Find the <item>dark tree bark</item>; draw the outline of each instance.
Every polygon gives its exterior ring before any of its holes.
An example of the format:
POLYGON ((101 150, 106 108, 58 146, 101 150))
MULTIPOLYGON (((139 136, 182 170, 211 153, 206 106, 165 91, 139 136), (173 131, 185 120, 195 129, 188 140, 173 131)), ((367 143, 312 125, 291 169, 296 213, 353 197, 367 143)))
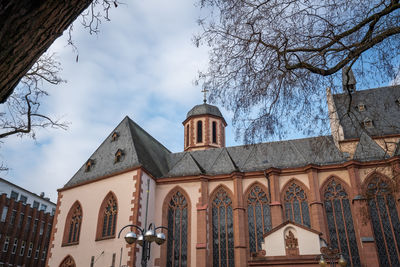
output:
POLYGON ((93 2, 89 0, 50 1, 38 0, 0 0, 0 103, 4 103, 22 78, 38 59, 50 46, 86 8, 93 2))

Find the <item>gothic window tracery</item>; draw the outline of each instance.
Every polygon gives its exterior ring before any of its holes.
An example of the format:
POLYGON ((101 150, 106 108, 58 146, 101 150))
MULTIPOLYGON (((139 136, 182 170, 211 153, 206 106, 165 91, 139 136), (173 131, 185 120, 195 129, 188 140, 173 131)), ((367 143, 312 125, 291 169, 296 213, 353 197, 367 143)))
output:
POLYGON ((74 260, 71 256, 67 256, 62 262, 60 265, 60 267, 76 267, 74 260))
POLYGON ((376 175, 368 182, 366 190, 371 221, 373 228, 379 259, 381 266, 400 266, 399 254, 400 234, 400 223, 397 210, 397 206, 393 195, 391 185, 379 176, 376 175))
POLYGON ((333 248, 337 248, 347 261, 349 266, 361 266, 358 249, 352 216, 348 195, 341 183, 339 183, 336 179, 332 179, 326 186, 323 192, 324 205, 325 209, 329 232, 330 244, 333 248))
POLYGON ((287 189, 284 193, 284 200, 285 212, 286 220, 290 220, 303 225, 310 227, 310 220, 309 209, 308 205, 307 196, 303 188, 296 183, 295 182, 291 182, 287 189))
POLYGON ((215 267, 230 266, 228 267, 234 266, 234 244, 233 221, 232 201, 225 190, 221 187, 216 193, 212 201, 212 232, 213 266, 215 267))
POLYGON ((104 200, 102 205, 101 206, 101 214, 102 216, 98 219, 100 219, 102 223, 102 228, 101 237, 111 237, 115 236, 116 223, 118 212, 118 207, 117 202, 114 195, 111 192, 104 200))
POLYGON ((269 200, 265 192, 258 184, 252 187, 248 196, 247 203, 248 226, 249 230, 249 244, 250 252, 256 252, 261 249, 261 242, 263 242, 263 235, 271 229, 271 218, 270 211, 269 200))
POLYGON ((183 194, 178 190, 171 198, 168 207, 168 225, 167 258, 167 262, 166 266, 187 266, 187 246, 188 224, 188 204, 186 199, 183 194))
POLYGON ((77 201, 71 208, 68 214, 66 222, 64 240, 63 244, 75 244, 79 242, 81 223, 82 225, 82 210, 80 205, 77 201))

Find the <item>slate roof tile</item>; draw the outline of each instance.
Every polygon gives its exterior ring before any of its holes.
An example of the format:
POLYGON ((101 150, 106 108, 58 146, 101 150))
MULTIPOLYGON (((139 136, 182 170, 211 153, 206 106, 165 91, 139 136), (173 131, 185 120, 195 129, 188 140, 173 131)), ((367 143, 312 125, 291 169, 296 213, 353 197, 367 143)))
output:
POLYGON ((361 161, 376 160, 380 160, 385 158, 389 156, 368 134, 364 133, 362 133, 360 139, 353 157, 353 159, 361 161))

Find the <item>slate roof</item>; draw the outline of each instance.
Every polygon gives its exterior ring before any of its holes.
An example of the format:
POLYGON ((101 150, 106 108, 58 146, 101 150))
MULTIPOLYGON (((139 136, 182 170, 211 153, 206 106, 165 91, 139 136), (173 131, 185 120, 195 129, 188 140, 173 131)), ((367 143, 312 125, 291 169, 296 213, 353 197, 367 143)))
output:
MULTIPOLYGON (((95 163, 89 171, 85 171, 85 163, 63 188, 65 188, 98 178, 114 174, 128 169, 141 166, 156 178, 207 175, 229 174, 236 171, 244 172, 261 171, 271 168, 277 168, 281 169, 301 167, 310 164, 323 166, 342 163, 347 161, 347 155, 341 153, 335 145, 332 136, 324 136, 240 146, 174 153, 171 152, 128 117, 125 117, 121 122, 108 136, 90 158, 95 163), (123 156, 120 162, 114 162, 115 154, 120 148, 123 152, 123 156), (112 137, 115 132, 119 135, 114 141, 112 137)), ((353 159, 360 161, 376 160, 388 157, 380 146, 356 124, 351 124, 350 120, 363 120, 366 116, 373 120, 372 135, 399 133, 400 123, 400 106, 396 101, 400 96, 400 86, 358 91, 353 94, 352 115, 345 117, 343 108, 348 104, 348 96, 343 94, 333 96, 341 120, 346 138, 361 138, 354 154, 353 159), (353 107, 361 103, 366 106, 366 110, 361 112, 356 111, 353 107)), ((222 117, 222 115, 217 107, 205 103, 194 107, 187 116, 191 116, 207 114, 222 117)), ((400 142, 396 148, 395 155, 400 155, 400 142)))
POLYGON ((133 167, 142 166, 156 177, 160 177, 164 173, 168 171, 166 156, 171 152, 145 131, 128 117, 125 117, 120 123, 108 136, 98 148, 90 157, 94 162, 94 164, 89 171, 86 171, 86 163, 82 166, 72 178, 66 183, 64 187, 68 187, 108 175, 110 175, 133 167), (119 148, 123 150, 123 156, 120 162, 114 162, 115 154, 119 148), (112 136, 115 132, 119 135, 114 142, 112 136))
POLYGON ((395 86, 387 87, 356 91, 351 95, 352 101, 350 108, 350 113, 347 112, 349 106, 350 98, 347 93, 333 95, 333 97, 337 110, 341 126, 342 124, 345 139, 359 138, 363 131, 362 124, 365 119, 372 119, 373 127, 364 129, 371 136, 380 136, 394 134, 398 134, 400 131, 400 106, 398 102, 400 99, 400 85, 395 86), (359 111, 357 107, 360 103, 365 105, 365 111, 359 111))
POLYGON ((202 103, 204 104, 197 105, 190 110, 187 114, 186 118, 199 115, 207 115, 205 114, 212 115, 218 117, 223 118, 223 117, 218 107, 211 105, 210 105, 206 103, 202 103))

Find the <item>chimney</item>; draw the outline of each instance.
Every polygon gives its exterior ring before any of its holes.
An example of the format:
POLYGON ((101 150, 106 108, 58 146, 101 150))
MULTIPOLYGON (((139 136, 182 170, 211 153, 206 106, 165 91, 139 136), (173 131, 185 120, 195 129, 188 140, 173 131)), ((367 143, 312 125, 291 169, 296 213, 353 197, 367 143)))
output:
POLYGON ((40 194, 40 198, 41 196, 43 198, 45 195, 44 191, 43 193, 42 191, 40 194))

